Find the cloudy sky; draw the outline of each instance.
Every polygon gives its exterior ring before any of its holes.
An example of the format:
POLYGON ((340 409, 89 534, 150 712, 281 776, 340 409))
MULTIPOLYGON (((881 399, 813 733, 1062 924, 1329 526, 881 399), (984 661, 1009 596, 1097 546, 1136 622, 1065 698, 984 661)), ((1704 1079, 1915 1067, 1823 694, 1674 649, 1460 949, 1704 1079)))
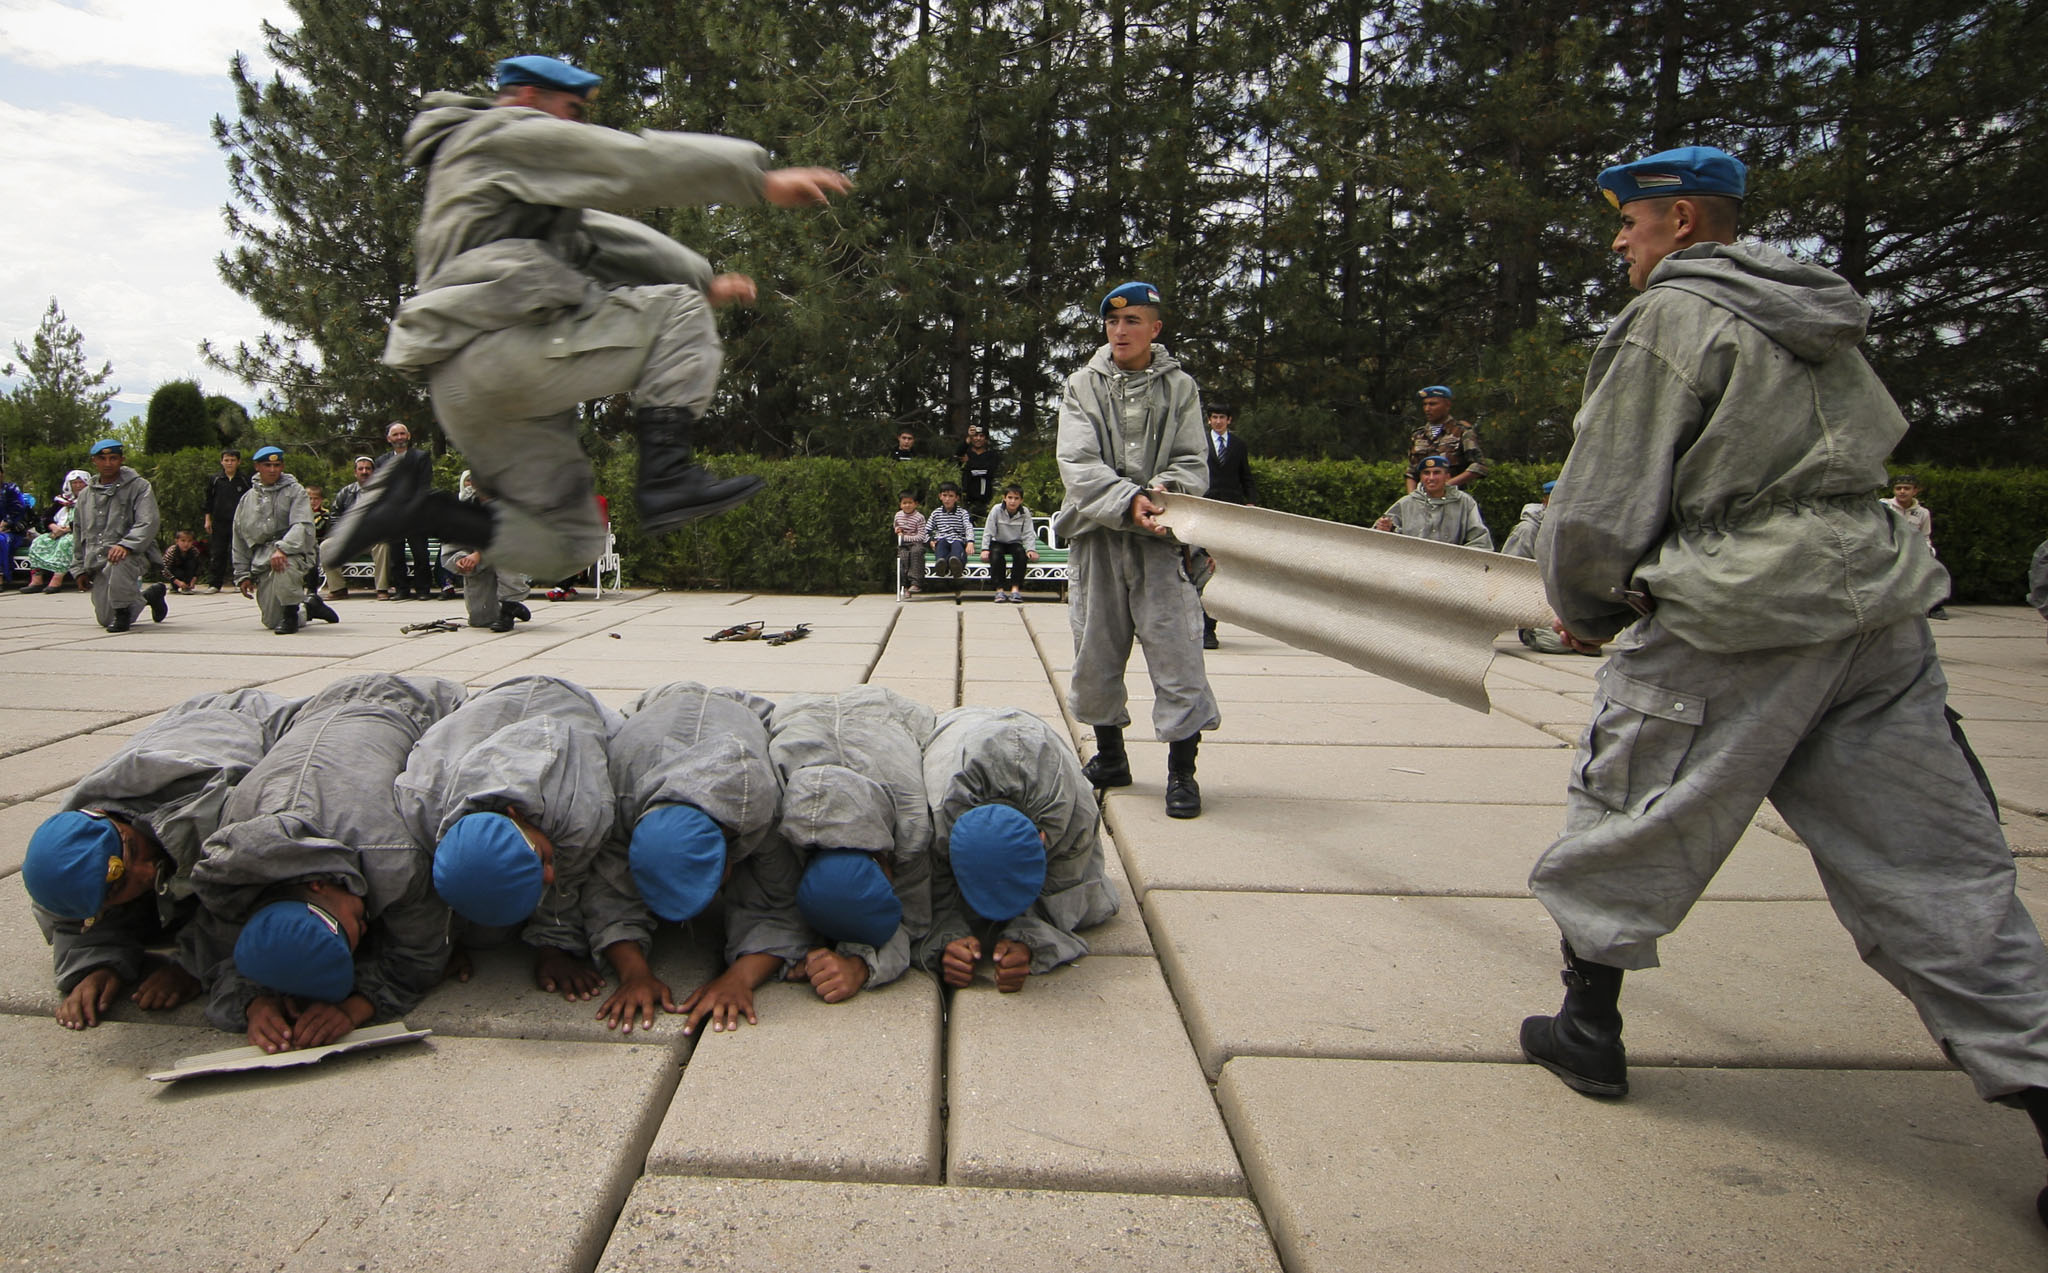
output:
POLYGON ((223 347, 258 336, 265 326, 254 308, 220 282, 213 259, 230 245, 220 215, 228 194, 224 164, 209 132, 212 116, 234 114, 226 66, 238 49, 263 66, 261 23, 297 25, 286 0, 0 0, 0 169, 7 183, 0 213, 0 362, 12 360, 12 342, 29 342, 52 296, 82 335, 93 366, 109 360, 122 391, 113 411, 123 418, 165 380, 195 377, 208 393, 224 393, 253 404, 255 391, 204 365, 196 349, 201 338, 223 347))

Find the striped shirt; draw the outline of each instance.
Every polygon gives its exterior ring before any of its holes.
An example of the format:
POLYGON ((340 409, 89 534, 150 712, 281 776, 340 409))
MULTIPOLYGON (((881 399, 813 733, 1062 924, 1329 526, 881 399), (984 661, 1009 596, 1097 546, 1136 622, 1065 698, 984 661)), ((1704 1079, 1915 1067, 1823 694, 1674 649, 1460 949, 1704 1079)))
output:
POLYGON ((957 506, 950 510, 942 507, 931 514, 926 524, 931 540, 957 540, 973 544, 973 528, 971 519, 965 510, 957 506))
POLYGON ((926 519, 923 514, 916 512, 899 512, 894 515, 893 525, 899 545, 914 545, 926 543, 926 519))

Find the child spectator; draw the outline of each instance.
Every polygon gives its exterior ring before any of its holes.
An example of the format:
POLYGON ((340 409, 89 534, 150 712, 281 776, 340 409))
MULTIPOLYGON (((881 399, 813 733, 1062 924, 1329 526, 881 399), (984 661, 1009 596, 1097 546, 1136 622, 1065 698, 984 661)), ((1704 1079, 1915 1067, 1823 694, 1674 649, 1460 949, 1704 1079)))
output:
POLYGON ((982 557, 991 564, 991 580, 995 589, 997 602, 1022 603, 1021 587, 1025 575, 1025 562, 1038 560, 1038 542, 1031 512, 1023 506, 1021 487, 1013 484, 1005 488, 1000 505, 990 510, 984 527, 982 557), (1010 580, 1008 590, 1003 586, 1006 577, 1010 580))
POLYGON ((973 528, 971 518, 960 507, 960 490, 956 484, 948 482, 941 485, 939 496, 942 507, 931 515, 926 528, 936 560, 936 569, 939 574, 957 579, 963 575, 966 553, 973 545, 973 528))
POLYGON ((911 595, 920 593, 924 575, 924 553, 928 542, 926 517, 918 510, 916 496, 910 490, 899 493, 899 511, 892 520, 898 549, 899 573, 899 587, 911 595))
MULTIPOLYGON (((1897 513, 1923 537, 1931 557, 1936 555, 1931 536, 1931 512, 1918 500, 1923 488, 1911 474, 1899 474, 1893 478, 1891 484, 1893 496, 1880 502, 1897 513)), ((1949 618, 1943 605, 1938 604, 1929 611, 1927 617, 1931 619, 1944 620, 1949 618)))
MULTIPOLYGON (((308 484, 305 488, 312 513, 314 533, 316 544, 326 537, 333 524, 333 514, 326 505, 323 486, 308 484)), ((305 574, 305 586, 308 593, 315 597, 319 597, 327 578, 317 558, 305 574)))
POLYGON ((164 555, 163 571, 174 590, 188 595, 194 592, 199 571, 206 562, 206 556, 197 544, 194 532, 188 529, 175 531, 173 547, 164 555))
POLYGON ((1155 520, 1163 508, 1152 495, 1171 490, 1200 496, 1208 487, 1207 448, 1197 386, 1164 347, 1153 344, 1163 328, 1160 293, 1148 284, 1134 281, 1115 288, 1098 306, 1107 342, 1065 384, 1059 412, 1057 455, 1066 495, 1053 527, 1069 546, 1075 659, 1069 701, 1076 720, 1094 727, 1098 750, 1083 769, 1095 788, 1128 787, 1132 779, 1122 733, 1130 718, 1124 675, 1134 637, 1142 643, 1154 690, 1153 723, 1156 737, 1169 744, 1165 810, 1172 817, 1193 818, 1202 810, 1195 769, 1201 731, 1217 727, 1221 717, 1202 662, 1200 601, 1180 547, 1155 520))

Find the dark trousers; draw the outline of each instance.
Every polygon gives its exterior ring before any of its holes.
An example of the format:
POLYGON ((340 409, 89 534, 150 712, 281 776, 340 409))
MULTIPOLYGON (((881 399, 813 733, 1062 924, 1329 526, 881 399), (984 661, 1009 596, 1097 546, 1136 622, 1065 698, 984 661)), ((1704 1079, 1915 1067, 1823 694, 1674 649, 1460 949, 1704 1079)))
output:
POLYGON ((211 587, 219 588, 229 583, 232 567, 233 534, 231 525, 223 525, 219 518, 215 518, 215 529, 208 543, 208 582, 211 587))
POLYGON ((990 577, 995 591, 1020 590, 1025 577, 1026 561, 1024 544, 1017 542, 991 541, 986 545, 990 556, 990 577), (1006 565, 1009 582, 1005 583, 1006 565))
POLYGON ((408 593, 428 598, 434 595, 436 563, 429 558, 426 536, 389 540, 392 568, 391 590, 402 595, 408 593))

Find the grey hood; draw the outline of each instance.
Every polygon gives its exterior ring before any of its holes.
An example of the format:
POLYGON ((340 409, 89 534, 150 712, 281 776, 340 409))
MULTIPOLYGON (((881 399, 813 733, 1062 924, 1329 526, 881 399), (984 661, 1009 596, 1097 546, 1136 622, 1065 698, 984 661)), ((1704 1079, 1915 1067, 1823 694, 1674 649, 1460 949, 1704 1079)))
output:
POLYGON ((493 107, 491 100, 454 92, 439 91, 426 94, 421 100, 422 110, 409 125, 403 140, 405 161, 409 166, 423 167, 431 163, 435 150, 450 133, 493 107))
POLYGON ((1867 329, 1871 308, 1843 278, 1821 267, 1798 261, 1773 248, 1747 244, 1699 244, 1669 255, 1650 273, 1649 287, 1670 287, 1689 292, 1744 319, 1805 362, 1818 363, 1860 343, 1867 329))

